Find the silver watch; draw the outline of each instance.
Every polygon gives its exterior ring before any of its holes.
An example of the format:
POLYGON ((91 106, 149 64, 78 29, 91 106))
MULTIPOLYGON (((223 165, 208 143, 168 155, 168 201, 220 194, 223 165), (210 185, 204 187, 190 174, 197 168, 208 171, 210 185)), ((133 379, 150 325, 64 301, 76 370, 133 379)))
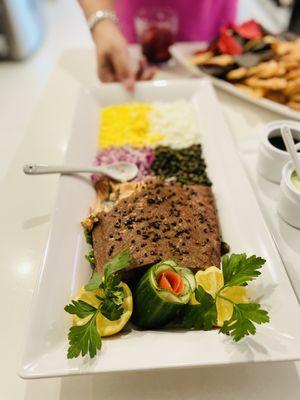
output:
POLYGON ((96 24, 102 20, 107 19, 117 24, 118 22, 118 20, 116 14, 112 11, 103 10, 99 10, 97 11, 88 17, 87 22, 90 30, 92 31, 96 24))

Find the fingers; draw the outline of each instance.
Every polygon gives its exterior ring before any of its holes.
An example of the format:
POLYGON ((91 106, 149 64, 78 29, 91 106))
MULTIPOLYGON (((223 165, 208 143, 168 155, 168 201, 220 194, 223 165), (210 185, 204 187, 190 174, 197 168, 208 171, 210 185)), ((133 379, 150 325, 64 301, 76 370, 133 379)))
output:
POLYGON ((157 71, 157 67, 154 66, 148 67, 146 61, 144 57, 141 58, 139 62, 139 67, 135 74, 132 71, 130 67, 130 63, 128 51, 126 47, 122 47, 118 48, 110 49, 106 52, 104 51, 98 52, 98 73, 99 79, 103 82, 122 82, 124 86, 127 90, 132 91, 136 80, 151 80, 157 71))
POLYGON ((127 47, 127 42, 118 28, 112 21, 105 20, 98 24, 97 24, 93 30, 93 37, 96 45, 98 66, 98 76, 102 82, 108 82, 121 81, 127 89, 132 90, 135 80, 134 75, 130 68, 129 55, 127 47))
POLYGON ((157 71, 159 69, 155 66, 151 66, 146 68, 142 77, 143 80, 151 80, 157 71))
POLYGON ((151 80, 156 72, 157 72, 157 67, 153 66, 149 67, 147 64, 147 62, 144 56, 142 56, 139 62, 139 67, 136 73, 136 80, 151 80))
POLYGON ((98 54, 98 75, 99 79, 103 82, 116 82, 121 81, 124 85, 126 89, 130 91, 133 90, 135 79, 134 75, 129 66, 129 59, 126 50, 122 49, 117 51, 110 52, 106 54, 104 52, 98 54))
POLYGON ((133 91, 135 82, 135 78, 134 77, 130 77, 130 78, 125 79, 123 82, 125 89, 129 91, 133 91))
POLYGON ((126 65, 127 59, 121 56, 117 56, 105 55, 102 54, 98 56, 98 76, 101 81, 106 83, 111 82, 117 82, 121 81, 124 85, 127 90, 132 91, 134 87, 135 81, 140 80, 151 80, 157 71, 157 67, 154 66, 148 67, 146 62, 142 59, 140 60, 139 67, 134 75, 127 64, 126 65))
POLYGON ((98 71, 97 69, 99 79, 103 82, 111 82, 115 81, 115 75, 111 64, 105 52, 99 52, 97 55, 97 59, 98 71))
POLYGON ((142 56, 139 61, 138 68, 135 75, 136 80, 142 80, 143 78, 144 70, 145 70, 147 66, 147 62, 144 56, 142 56))
POLYGON ((134 85, 135 79, 133 72, 132 72, 130 67, 129 56, 127 48, 123 48, 116 51, 116 49, 112 54, 112 64, 118 81, 122 81, 124 85, 127 90, 132 90, 134 85))

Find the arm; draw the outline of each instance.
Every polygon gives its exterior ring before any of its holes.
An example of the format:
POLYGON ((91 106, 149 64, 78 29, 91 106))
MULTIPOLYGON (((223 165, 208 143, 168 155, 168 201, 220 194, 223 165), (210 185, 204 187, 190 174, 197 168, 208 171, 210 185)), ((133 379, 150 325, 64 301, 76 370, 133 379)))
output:
MULTIPOLYGON (((96 47, 98 67, 98 75, 101 81, 106 82, 121 81, 129 89, 133 88, 134 80, 134 75, 130 68, 128 49, 126 40, 115 23, 109 20, 100 20, 95 26, 92 32, 93 39, 95 43, 96 47)), ((114 0, 77 0, 82 8, 84 13, 87 18, 99 10, 115 11, 114 0)))
POLYGON ((87 18, 92 14, 95 12, 100 9, 102 10, 115 11, 115 0, 78 0, 79 3, 84 13, 87 18))

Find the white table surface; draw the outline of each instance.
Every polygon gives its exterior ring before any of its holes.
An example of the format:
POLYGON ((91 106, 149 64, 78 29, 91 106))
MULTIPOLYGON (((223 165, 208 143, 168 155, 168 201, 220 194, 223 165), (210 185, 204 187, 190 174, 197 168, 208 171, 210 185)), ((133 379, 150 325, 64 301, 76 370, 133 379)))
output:
MULTIPOLYGON (((199 395, 206 399, 213 399, 222 394, 222 399, 238 399, 245 395, 251 399, 298 399, 300 395, 300 363, 292 363, 249 365, 190 370, 186 371, 132 374, 116 374, 33 381, 23 381, 16 377, 31 298, 48 232, 50 216, 53 210, 58 178, 53 176, 29 178, 22 174, 21 167, 27 161, 58 163, 62 161, 71 126, 77 91, 81 84, 90 84, 95 81, 94 72, 93 52, 89 50, 71 50, 63 54, 46 87, 28 126, 26 134, 18 149, 5 177, 1 182, 0 195, 2 207, 0 209, 1 231, 1 268, 5 281, 2 280, 1 298, 5 306, 2 311, 1 352, 2 364, 0 392, 5 399, 37 399, 40 395, 45 399, 96 399, 117 399, 122 392, 122 399, 161 399, 167 395, 177 399, 196 399, 199 395)), ((250 137, 266 122, 277 117, 273 114, 258 108, 222 92, 218 92, 229 124, 235 135, 240 139, 250 137)), ((160 72, 160 77, 174 76, 175 72, 160 72)))
MULTIPOLYGON (((59 52, 52 42, 53 52, 51 58, 36 56, 24 66, 7 64, 0 67, 1 92, 0 97, 1 114, 0 125, 1 142, 0 147, 0 196, 1 250, 0 255, 1 283, 0 298, 2 302, 0 332, 1 365, 0 370, 0 399, 52 400, 103 399, 157 400, 169 397, 175 400, 213 399, 236 400, 243 398, 259 400, 300 399, 300 363, 254 364, 239 366, 144 373, 114 374, 24 381, 17 376, 31 299, 48 233, 50 216, 53 211, 58 178, 53 176, 30 178, 23 175, 20 168, 28 161, 56 163, 62 162, 71 127, 77 91, 80 85, 95 83, 93 50, 71 50, 64 52, 46 85, 51 69, 58 56, 59 52), (20 90, 11 94, 12 82, 13 77, 20 90), (29 115, 34 104, 37 104, 30 119, 29 115)), ((247 139, 259 131, 262 125, 279 116, 218 91, 218 95, 223 107, 229 125, 237 140, 247 139)), ((175 70, 160 73, 158 77, 165 78, 185 75, 175 70)), ((60 24, 56 33, 58 38, 64 31, 60 24)), ((68 43, 78 42, 71 36, 68 43)), ((82 18, 76 11, 73 17, 82 18)), ((88 34, 82 27, 82 35, 88 34)), ((87 35, 85 44, 90 45, 87 35)))

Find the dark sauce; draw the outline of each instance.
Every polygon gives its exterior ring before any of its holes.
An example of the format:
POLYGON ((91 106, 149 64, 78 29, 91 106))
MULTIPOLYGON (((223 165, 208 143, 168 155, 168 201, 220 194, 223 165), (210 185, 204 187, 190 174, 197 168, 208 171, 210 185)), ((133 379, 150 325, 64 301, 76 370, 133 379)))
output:
MULTIPOLYGON (((275 130, 271 133, 276 135, 269 137, 269 142, 275 147, 283 151, 286 151, 286 148, 284 142, 280 133, 279 129, 277 129, 275 130)), ((294 136, 298 135, 296 136, 300 137, 300 132, 291 129, 291 133, 292 132, 295 145, 300 142, 300 140, 294 136)))
POLYGON ((175 42, 176 37, 172 30, 167 28, 161 27, 154 25, 148 27, 139 38, 141 43, 142 51, 146 58, 149 63, 161 63, 169 60, 171 56, 169 51, 169 47, 175 42))

